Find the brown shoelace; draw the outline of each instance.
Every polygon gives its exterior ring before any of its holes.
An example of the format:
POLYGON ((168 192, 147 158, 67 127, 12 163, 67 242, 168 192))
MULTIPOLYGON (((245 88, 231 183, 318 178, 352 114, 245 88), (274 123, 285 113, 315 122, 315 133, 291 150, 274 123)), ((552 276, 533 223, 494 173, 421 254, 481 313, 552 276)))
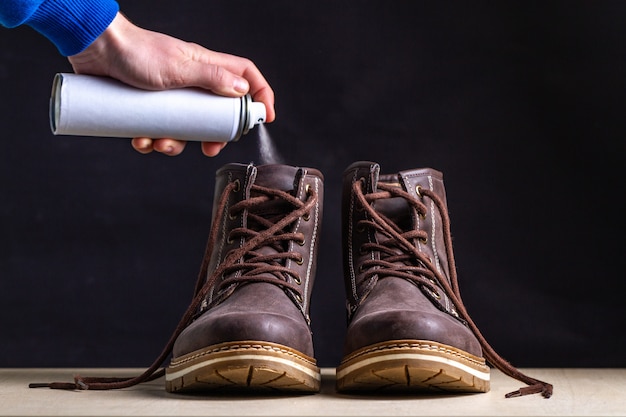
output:
POLYGON ((420 188, 418 193, 431 199, 435 204, 442 217, 443 234, 450 275, 449 282, 426 255, 419 251, 411 241, 428 238, 426 232, 415 230, 404 231, 393 221, 375 210, 371 205, 376 200, 401 197, 423 217, 427 214, 427 206, 396 185, 382 183, 378 183, 378 191, 366 194, 362 191, 363 182, 354 182, 353 191, 361 204, 373 220, 364 220, 360 222, 360 227, 371 227, 386 236, 388 240, 378 243, 366 243, 362 249, 380 251, 382 259, 365 261, 362 266, 367 269, 366 276, 379 275, 394 276, 410 280, 424 286, 435 295, 441 290, 452 302, 460 316, 478 339, 487 360, 495 367, 507 375, 528 385, 506 395, 507 398, 539 393, 547 399, 552 395, 553 385, 525 375, 498 354, 485 339, 467 311, 460 294, 452 246, 449 216, 444 202, 431 190, 420 188), (398 254, 393 248, 399 248, 402 253, 398 254))
POLYGON ((299 200, 289 193, 270 188, 252 185, 250 198, 238 202, 232 205, 226 214, 225 208, 229 193, 237 190, 238 184, 232 181, 225 188, 217 205, 218 209, 205 251, 205 255, 196 284, 193 299, 161 353, 149 368, 140 375, 133 377, 84 377, 77 374, 72 382, 30 383, 29 388, 47 387, 54 389, 77 390, 106 390, 126 388, 162 377, 166 371, 161 366, 172 351, 175 341, 184 329, 193 321, 211 289, 220 277, 235 271, 242 271, 236 276, 220 281, 218 290, 239 282, 250 281, 260 281, 272 283, 289 289, 301 297, 301 290, 286 278, 295 273, 283 265, 285 259, 291 259, 297 262, 301 260, 300 253, 283 251, 288 241, 303 242, 304 235, 286 231, 295 221, 311 212, 318 200, 318 195, 313 188, 307 190, 306 202, 299 200), (245 239, 244 243, 238 248, 231 250, 217 269, 209 277, 208 272, 209 260, 217 241, 220 221, 225 215, 241 215, 242 211, 247 211, 248 227, 233 229, 228 239, 245 239), (268 246, 274 247, 276 253, 260 254, 255 250, 268 246), (274 207, 274 214, 267 216, 267 206, 274 207))

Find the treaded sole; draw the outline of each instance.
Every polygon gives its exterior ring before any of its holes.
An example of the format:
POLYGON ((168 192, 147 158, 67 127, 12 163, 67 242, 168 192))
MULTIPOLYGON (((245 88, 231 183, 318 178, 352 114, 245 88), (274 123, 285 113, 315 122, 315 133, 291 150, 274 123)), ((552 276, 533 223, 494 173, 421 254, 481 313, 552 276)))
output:
POLYGON ((337 369, 336 387, 339 392, 395 392, 400 393, 423 392, 487 392, 490 388, 490 371, 483 358, 472 355, 462 350, 432 341, 412 340, 395 340, 376 344, 360 349, 345 357, 337 369))
POLYGON ((166 391, 171 392, 223 392, 227 393, 248 392, 260 392, 287 393, 291 392, 310 393, 318 392, 320 388, 321 375, 314 359, 286 346, 268 342, 254 341, 242 341, 225 343, 207 347, 173 359, 166 371, 166 391))

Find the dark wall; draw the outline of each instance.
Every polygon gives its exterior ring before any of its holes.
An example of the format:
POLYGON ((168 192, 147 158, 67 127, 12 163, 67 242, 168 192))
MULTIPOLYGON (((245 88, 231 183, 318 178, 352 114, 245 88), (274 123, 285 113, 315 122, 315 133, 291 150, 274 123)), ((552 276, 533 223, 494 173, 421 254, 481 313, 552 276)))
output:
MULTIPOLYGON (((267 127, 286 163, 318 168, 325 174, 326 197, 318 274, 312 302, 313 327, 318 360, 324 366, 335 366, 340 359, 345 322, 340 250, 340 177, 344 167, 357 160, 377 160, 386 172, 428 166, 444 171, 461 289, 471 315, 496 350, 519 367, 626 367, 623 296, 624 284, 624 130, 626 2, 492 2, 338 1, 294 2, 121 0, 122 10, 139 25, 254 60, 276 92, 277 121, 267 127)), ((0 123, 3 147, 0 157, 0 366, 142 366, 150 364, 166 341, 190 299, 209 228, 215 170, 225 163, 259 161, 253 132, 212 159, 203 157, 194 143, 180 157, 135 154, 127 140, 51 136, 46 110, 53 73, 72 70, 49 42, 28 28, 0 31, 0 123)))

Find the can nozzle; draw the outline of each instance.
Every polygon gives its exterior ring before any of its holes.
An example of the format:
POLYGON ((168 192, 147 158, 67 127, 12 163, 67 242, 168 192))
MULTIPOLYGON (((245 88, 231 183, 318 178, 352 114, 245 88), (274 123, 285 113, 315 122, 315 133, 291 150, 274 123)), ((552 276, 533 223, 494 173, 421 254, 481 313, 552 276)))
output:
POLYGON ((252 128, 256 125, 263 123, 265 123, 266 117, 266 109, 264 104, 260 102, 251 102, 249 106, 249 114, 248 129, 252 128))

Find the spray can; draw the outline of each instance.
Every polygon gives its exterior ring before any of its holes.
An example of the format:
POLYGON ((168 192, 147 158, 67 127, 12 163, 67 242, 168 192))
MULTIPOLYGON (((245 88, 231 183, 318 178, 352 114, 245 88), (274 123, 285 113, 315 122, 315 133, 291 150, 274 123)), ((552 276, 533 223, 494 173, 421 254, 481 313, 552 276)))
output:
POLYGON ((238 98, 219 96, 201 89, 188 88, 158 91, 151 91, 134 88, 111 78, 86 75, 59 73, 54 78, 50 102, 50 120, 52 132, 56 135, 68 135, 129 138, 138 137, 161 138, 170 138, 193 141, 230 142, 238 139, 259 123, 265 123, 266 111, 263 103, 253 102, 250 95, 238 98))

